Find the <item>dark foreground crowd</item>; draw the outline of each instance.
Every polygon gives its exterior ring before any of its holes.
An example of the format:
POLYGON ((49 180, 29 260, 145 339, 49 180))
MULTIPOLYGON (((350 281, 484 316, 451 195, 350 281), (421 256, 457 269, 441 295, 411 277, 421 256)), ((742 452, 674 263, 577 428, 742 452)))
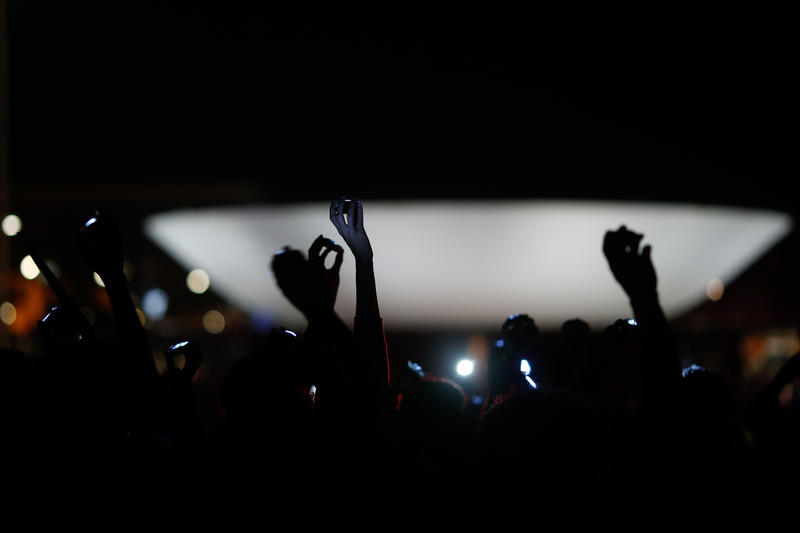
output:
POLYGON ((502 337, 489 359, 489 395, 478 414, 469 409, 466 394, 455 382, 437 376, 411 373, 400 391, 390 385, 388 356, 362 202, 344 197, 331 203, 329 218, 354 258, 356 267, 356 313, 351 330, 334 311, 344 247, 320 235, 305 253, 287 247, 275 254, 271 267, 281 292, 308 320, 301 335, 277 327, 230 367, 218 392, 224 417, 211 428, 203 424, 193 379, 202 361, 202 346, 180 338, 167 355, 167 372, 159 373, 127 287, 118 235, 111 217, 95 216, 83 225, 76 242, 89 267, 101 276, 113 311, 115 337, 99 337, 54 277, 48 278, 61 303, 39 322, 40 354, 27 354, 4 348, 0 357, 0 438, 5 460, 2 477, 7 486, 40 499, 54 498, 93 511, 102 502, 135 513, 154 508, 200 518, 214 511, 259 515, 262 521, 255 527, 280 530, 336 524, 366 525, 375 530, 398 526, 488 527, 522 523, 526 528, 544 527, 551 518, 571 526, 626 515, 633 508, 676 513, 707 507, 731 514, 746 502, 798 491, 798 404, 780 405, 778 394, 800 376, 800 355, 789 359, 744 415, 737 411, 725 382, 715 370, 694 365, 683 369, 659 300, 656 271, 642 236, 622 226, 599 239, 611 272, 630 301, 632 319, 609 324, 598 340, 579 317, 563 324, 557 350, 547 349, 532 317, 512 314, 501 326, 502 337))

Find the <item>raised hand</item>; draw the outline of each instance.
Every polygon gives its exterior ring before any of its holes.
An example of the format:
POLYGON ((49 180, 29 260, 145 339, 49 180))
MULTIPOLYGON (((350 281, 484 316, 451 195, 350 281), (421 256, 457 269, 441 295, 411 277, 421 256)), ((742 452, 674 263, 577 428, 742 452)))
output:
POLYGON ((354 255, 356 270, 356 316, 362 317, 379 318, 380 314, 378 305, 373 264, 373 252, 370 241, 364 228, 364 220, 363 207, 361 201, 354 198, 345 196, 333 201, 330 206, 330 219, 354 255))
POLYGON ((324 286, 327 290, 327 296, 330 308, 334 308, 340 280, 339 273, 343 258, 343 248, 333 241, 320 235, 315 240, 309 248, 308 259, 310 267, 321 276, 324 286), (335 255, 332 267, 328 268, 325 265, 326 258, 332 251, 335 255))
POLYGON ((94 272, 102 278, 111 306, 117 337, 123 359, 128 414, 131 434, 138 438, 154 431, 159 409, 159 377, 147 335, 140 321, 130 293, 123 269, 123 255, 119 229, 115 219, 97 210, 94 215, 84 222, 77 232, 77 243, 81 254, 94 272))
POLYGON ((309 252, 312 259, 308 260, 297 250, 286 247, 273 256, 271 266, 279 288, 287 299, 310 320, 313 318, 333 311, 338 285, 338 272, 341 261, 342 248, 324 237, 318 237, 312 245, 309 252), (326 269, 324 265, 325 258, 332 250, 338 255, 331 269, 326 269))
POLYGON ((355 257, 356 261, 372 259, 373 253, 369 239, 364 228, 364 222, 363 207, 361 201, 350 197, 343 197, 332 202, 330 206, 330 219, 333 224, 348 246, 355 257))
POLYGON ((168 373, 172 375, 179 375, 184 381, 190 382, 203 362, 202 352, 194 342, 187 340, 171 345, 165 353, 168 373), (179 355, 184 355, 184 366, 180 369, 175 363, 175 358, 179 355))
POLYGON ((354 324, 354 334, 363 362, 363 369, 368 376, 367 381, 384 385, 388 383, 388 355, 378 301, 373 261, 373 252, 370 241, 364 227, 364 217, 362 201, 351 197, 344 196, 331 203, 329 216, 331 221, 352 252, 355 260, 356 302, 356 310, 354 324))
POLYGON ((631 298, 645 295, 649 296, 656 292, 657 282, 657 276, 651 258, 651 248, 648 244, 640 250, 640 245, 643 235, 629 230, 623 225, 618 230, 606 232, 603 243, 603 251, 613 275, 626 293, 631 298))
POLYGON ((120 233, 115 220, 102 212, 97 211, 82 224, 77 233, 77 240, 79 251, 94 272, 100 276, 104 283, 113 283, 123 276, 123 258, 120 233))
POLYGON ((509 347, 512 351, 519 353, 525 353, 532 355, 539 336, 539 331, 533 319, 529 316, 525 314, 512 314, 504 322, 501 329, 502 336, 505 345, 509 347))
POLYGON ((640 251, 640 246, 643 235, 629 230, 623 225, 618 230, 606 232, 603 243, 603 251, 613 275, 628 296, 638 325, 642 332, 643 352, 648 356, 642 358, 643 389, 643 404, 654 411, 665 412, 673 409, 678 405, 681 375, 680 359, 674 343, 667 319, 660 305, 657 289, 657 277, 651 258, 651 246, 644 246, 640 251))

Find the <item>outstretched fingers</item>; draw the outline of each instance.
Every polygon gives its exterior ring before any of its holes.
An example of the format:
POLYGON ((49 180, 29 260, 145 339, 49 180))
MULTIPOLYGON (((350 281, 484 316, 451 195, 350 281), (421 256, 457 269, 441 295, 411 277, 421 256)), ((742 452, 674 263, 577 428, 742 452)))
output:
POLYGON ((334 252, 335 254, 334 262, 330 270, 338 271, 342 263, 343 247, 330 239, 320 234, 312 243, 309 249, 309 261, 316 266, 324 268, 325 261, 329 253, 334 252))

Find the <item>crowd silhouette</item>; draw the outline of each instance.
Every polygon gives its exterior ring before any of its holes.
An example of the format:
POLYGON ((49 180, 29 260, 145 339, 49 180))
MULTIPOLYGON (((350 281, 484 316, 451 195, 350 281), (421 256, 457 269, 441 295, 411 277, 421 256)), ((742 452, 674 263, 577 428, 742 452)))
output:
POLYGON ((597 238, 612 274, 629 301, 633 319, 621 316, 597 337, 579 316, 562 324, 556 345, 543 343, 534 318, 521 312, 499 320, 500 340, 489 355, 488 393, 479 412, 469 408, 469 398, 457 382, 416 369, 398 390, 391 386, 388 350, 362 201, 347 196, 331 202, 329 219, 355 260, 356 310, 352 330, 334 310, 345 248, 321 234, 305 252, 288 247, 276 252, 270 265, 281 293, 305 316, 306 328, 299 334, 280 327, 253 339, 249 351, 228 369, 219 391, 221 417, 211 428, 203 423, 193 378, 203 362, 203 347, 191 339, 176 339, 166 354, 167 370, 159 374, 147 333, 136 314, 123 267, 123 252, 113 216, 99 211, 77 231, 77 248, 90 269, 101 276, 112 307, 115 337, 99 338, 58 280, 41 266, 60 303, 39 321, 37 356, 4 347, 0 356, 0 436, 4 450, 6 478, 23 487, 41 486, 72 496, 78 482, 107 497, 136 494, 139 486, 181 497, 196 508, 201 501, 240 502, 252 497, 266 513, 310 523, 339 520, 345 523, 369 516, 373 526, 433 524, 445 527, 496 526, 555 517, 567 523, 589 518, 584 514, 643 503, 673 509, 688 502, 704 507, 719 499, 730 503, 756 491, 764 495, 797 477, 800 421, 797 401, 788 406, 778 401, 782 390, 800 377, 800 354, 789 359, 744 415, 734 408, 730 390, 718 371, 696 365, 681 368, 681 360, 659 300, 658 280, 649 245, 642 246, 643 236, 621 225, 597 238))

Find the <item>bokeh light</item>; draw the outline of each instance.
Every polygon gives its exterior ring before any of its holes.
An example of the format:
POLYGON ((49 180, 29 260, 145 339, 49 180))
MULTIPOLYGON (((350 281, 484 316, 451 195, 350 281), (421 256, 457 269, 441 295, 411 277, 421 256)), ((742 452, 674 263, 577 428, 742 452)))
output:
POLYGON ((462 359, 457 363, 456 368, 456 372, 461 376, 468 376, 472 374, 474 370, 474 362, 469 359, 462 359))
POLYGON ((722 296, 724 292, 724 285, 722 281, 718 278, 714 278, 708 282, 706 289, 706 293, 708 297, 711 301, 718 301, 722 296))
POLYGON ((219 334, 225 329, 225 320, 224 316, 221 312, 212 309, 208 311, 203 315, 202 322, 204 329, 208 332, 214 334, 219 334))
POLYGON ((142 308, 147 318, 153 321, 157 321, 163 318, 168 308, 169 302, 168 294, 161 289, 157 288, 153 288, 146 291, 142 298, 142 308))
POLYGON ((20 272, 26 279, 31 280, 35 279, 41 272, 33 259, 30 255, 26 255, 20 263, 20 272))
POLYGON ((13 324, 16 320, 17 316, 17 312, 15 306, 9 302, 3 302, 0 306, 0 319, 5 325, 9 326, 13 324))
POLYGON ((207 272, 198 268, 189 272, 186 278, 186 284, 190 291, 196 294, 201 294, 207 291, 210 286, 210 278, 207 272))
POLYGON ((16 235, 22 228, 22 224, 21 220, 18 216, 13 214, 10 214, 3 218, 2 225, 2 230, 4 234, 10 237, 16 235))

